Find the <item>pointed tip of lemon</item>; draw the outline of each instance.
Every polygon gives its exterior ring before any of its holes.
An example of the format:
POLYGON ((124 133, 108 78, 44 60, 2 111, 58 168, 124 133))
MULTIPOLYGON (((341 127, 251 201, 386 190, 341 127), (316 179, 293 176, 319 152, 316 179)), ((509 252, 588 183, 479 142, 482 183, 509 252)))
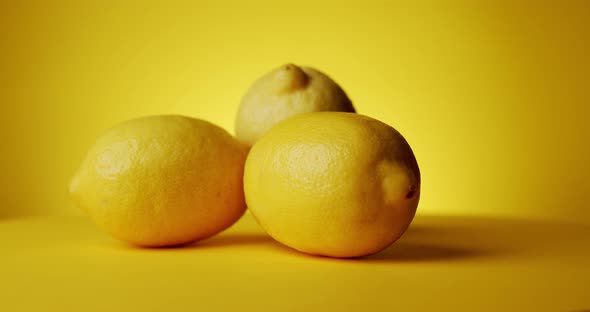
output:
POLYGON ((68 192, 72 195, 76 194, 78 192, 79 186, 79 175, 77 174, 75 174, 70 180, 68 184, 68 192))
POLYGON ((292 63, 287 63, 277 69, 273 82, 278 93, 287 93, 295 91, 295 90, 304 88, 307 84, 309 80, 309 76, 304 72, 302 68, 292 63))
POLYGON ((385 204, 392 204, 413 197, 416 191, 415 186, 413 186, 407 173, 403 168, 390 161, 382 161, 379 165, 377 169, 381 177, 381 181, 383 194, 383 200, 385 204))
POLYGON ((76 205, 82 212, 86 212, 86 210, 84 206, 80 204, 80 178, 78 173, 76 173, 71 179, 68 184, 68 193, 70 201, 76 205))

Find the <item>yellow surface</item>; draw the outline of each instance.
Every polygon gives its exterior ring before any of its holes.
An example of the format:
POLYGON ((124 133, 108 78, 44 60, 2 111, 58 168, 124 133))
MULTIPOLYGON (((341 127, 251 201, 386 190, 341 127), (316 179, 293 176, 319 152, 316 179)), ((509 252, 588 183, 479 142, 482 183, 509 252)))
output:
POLYGON ((0 216, 36 214, 77 214, 67 202, 66 185, 91 143, 105 129, 118 122, 146 114, 181 113, 212 121, 231 131, 241 97, 257 77, 286 62, 317 67, 337 80, 350 96, 357 110, 394 126, 411 142, 423 172, 423 188, 419 214, 510 215, 590 220, 590 143, 590 104, 588 77, 590 70, 590 1, 420 1, 416 2, 303 0, 292 2, 254 1, 168 1, 135 3, 123 1, 4 1, 0 6, 0 94, 1 194, 0 216))
POLYGON ((0 310, 5 311, 417 311, 580 311, 590 308, 588 285, 590 278, 590 233, 588 225, 565 223, 470 217, 418 217, 404 237, 381 254, 361 260, 343 260, 307 256, 282 246, 263 234, 252 217, 248 215, 233 227, 215 238, 182 248, 164 249, 137 249, 116 241, 101 233, 86 219, 79 217, 41 217, 0 221, 0 243, 2 250, 0 273, 0 310))

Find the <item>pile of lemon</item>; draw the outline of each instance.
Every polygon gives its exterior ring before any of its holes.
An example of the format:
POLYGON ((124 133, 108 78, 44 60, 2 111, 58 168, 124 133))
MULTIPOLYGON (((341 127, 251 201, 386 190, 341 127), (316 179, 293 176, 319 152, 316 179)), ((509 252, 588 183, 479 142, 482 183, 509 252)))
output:
POLYGON ((316 69, 287 64, 272 71, 257 80, 243 97, 236 119, 235 137, 214 124, 185 116, 167 115, 145 117, 124 122, 106 131, 91 148, 70 184, 70 192, 74 202, 90 216, 98 226, 116 238, 136 245, 150 247, 182 245, 207 238, 224 230, 234 223, 249 209, 262 228, 277 241, 305 253, 335 257, 359 257, 379 252, 397 240, 409 226, 415 214, 420 195, 420 173, 415 157, 407 141, 393 128, 375 119, 357 114, 346 93, 330 78, 316 69))

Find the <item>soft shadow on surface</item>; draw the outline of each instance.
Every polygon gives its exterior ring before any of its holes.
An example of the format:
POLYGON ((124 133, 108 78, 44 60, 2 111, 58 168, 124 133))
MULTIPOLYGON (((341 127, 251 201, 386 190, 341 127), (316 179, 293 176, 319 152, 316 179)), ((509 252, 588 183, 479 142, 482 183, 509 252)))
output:
POLYGON ((113 243, 113 247, 124 249, 151 251, 157 251, 176 250, 180 251, 185 250, 185 251, 198 249, 221 248, 236 246, 247 246, 265 244, 278 244, 269 236, 263 233, 230 233, 219 235, 200 241, 185 244, 157 247, 143 247, 119 241, 110 241, 113 243))
POLYGON ((389 261, 393 262, 406 261, 435 261, 469 259, 476 258, 481 259, 514 258, 532 256, 541 256, 551 250, 555 253, 567 252, 567 244, 583 244, 588 241, 586 226, 536 220, 510 219, 483 217, 459 217, 417 216, 412 225, 400 239, 382 252, 360 259, 370 261, 389 261))
POLYGON ((0 208, 0 221, 6 221, 6 220, 22 218, 32 217, 37 216, 33 213, 29 212, 23 212, 16 210, 11 210, 4 208, 0 208))
POLYGON ((182 245, 152 248, 140 247, 122 243, 117 247, 151 251, 164 250, 192 251, 205 250, 213 248, 221 248, 247 246, 264 246, 266 250, 275 253, 307 259, 326 261, 348 261, 372 263, 377 262, 415 262, 438 261, 466 259, 477 257, 486 257, 501 254, 504 250, 493 244, 495 240, 489 237, 482 238, 483 234, 491 232, 484 226, 472 226, 474 222, 449 223, 447 219, 438 219, 426 224, 413 224, 399 240, 384 250, 374 255, 357 258, 338 259, 302 253, 281 244, 262 231, 258 232, 247 232, 243 233, 235 232, 223 233, 201 241, 182 245))
POLYGON ((262 233, 244 233, 240 234, 236 233, 229 233, 210 238, 199 242, 196 242, 182 247, 189 248, 215 248, 219 247, 242 246, 246 245, 269 244, 274 244, 276 243, 271 237, 266 234, 262 233))
POLYGON ((477 225, 483 221, 466 220, 459 222, 448 222, 457 220, 446 218, 430 218, 422 219, 418 217, 415 221, 401 238, 386 249, 376 254, 358 259, 363 261, 396 262, 438 261, 496 257, 510 252, 509 246, 502 237, 495 237, 493 227, 477 225))
POLYGON ((193 252, 215 248, 244 248, 253 252, 269 252, 302 259, 326 261, 338 261, 366 263, 438 262, 474 259, 480 260, 528 256, 541 256, 547 252, 560 253, 567 250, 567 244, 586 245, 590 240, 590 232, 587 226, 573 226, 569 224, 561 224, 524 220, 467 217, 417 217, 412 225, 398 241, 379 253, 365 257, 346 259, 335 259, 327 257, 309 255, 296 251, 277 242, 261 230, 235 231, 226 232, 202 241, 180 246, 157 248, 147 248, 135 247, 122 243, 118 247, 130 249, 157 250, 167 250, 172 249, 193 252))
POLYGON ((482 257, 488 255, 487 251, 465 248, 461 248, 445 246, 424 244, 416 243, 398 242, 381 252, 370 256, 359 258, 359 260, 376 261, 385 261, 398 262, 409 261, 413 262, 424 261, 436 261, 451 260, 465 258, 482 257))

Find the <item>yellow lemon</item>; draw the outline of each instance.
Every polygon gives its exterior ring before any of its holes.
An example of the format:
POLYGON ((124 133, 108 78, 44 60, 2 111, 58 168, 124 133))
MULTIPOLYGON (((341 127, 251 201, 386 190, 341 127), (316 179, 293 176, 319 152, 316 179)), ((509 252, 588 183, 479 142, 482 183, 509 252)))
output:
POLYGON ((223 230, 238 220, 245 210, 242 179, 247 148, 218 126, 205 121, 182 116, 165 115, 140 118, 125 122, 114 127, 104 133, 90 150, 70 184, 70 193, 75 202, 90 215, 97 225, 118 239, 142 246, 168 246, 182 244, 206 238, 223 230))
POLYGON ((368 255, 381 251, 399 238, 405 231, 414 217, 420 195, 420 175, 417 162, 410 146, 400 133, 393 128, 377 120, 357 114, 333 112, 307 113, 284 121, 275 126, 252 147, 245 166, 244 181, 246 201, 250 210, 261 226, 277 241, 305 253, 335 257, 356 257, 368 255))
POLYGON ((339 85, 322 72, 310 67, 299 67, 293 64, 286 64, 268 73, 257 80, 250 88, 244 96, 241 102, 235 123, 235 129, 236 137, 241 141, 251 145, 273 126, 280 121, 302 113, 326 111, 356 112, 349 98, 339 85))

